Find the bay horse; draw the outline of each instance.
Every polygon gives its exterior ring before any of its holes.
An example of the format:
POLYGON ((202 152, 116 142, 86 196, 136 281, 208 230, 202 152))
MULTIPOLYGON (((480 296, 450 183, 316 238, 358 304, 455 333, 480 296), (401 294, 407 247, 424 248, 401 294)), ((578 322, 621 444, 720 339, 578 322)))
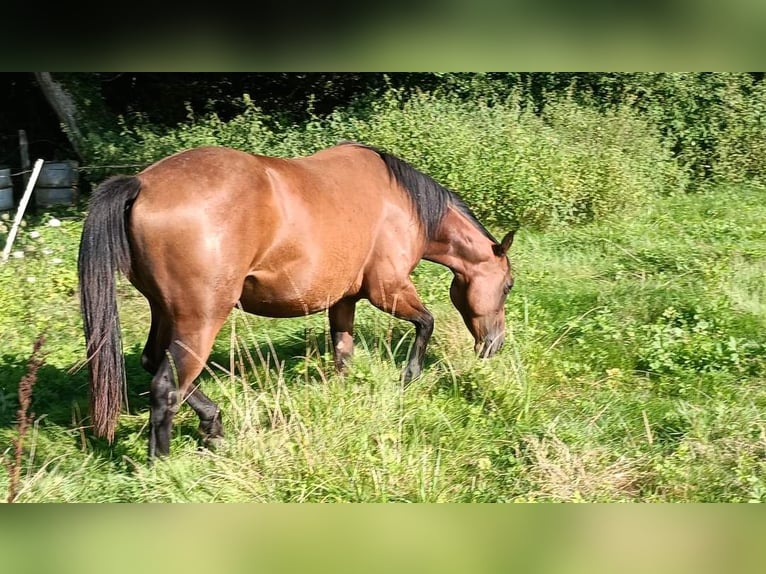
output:
POLYGON ((163 158, 134 176, 116 175, 99 184, 91 197, 79 247, 78 266, 81 304, 89 370, 91 420, 95 434, 113 442, 125 376, 116 294, 116 271, 122 272, 150 303, 151 325, 140 363, 153 376, 150 387, 149 459, 169 455, 172 419, 184 401, 197 413, 203 438, 209 441, 223 437, 220 410, 194 383, 209 356, 215 338, 233 308, 240 305, 245 312, 268 317, 295 317, 328 310, 335 368, 342 372, 352 356, 355 306, 362 297, 380 309, 415 325, 415 338, 402 378, 406 385, 420 374, 435 321, 418 294, 409 276, 421 258, 444 265, 454 273, 449 294, 475 341, 475 351, 482 357, 491 357, 503 345, 505 329, 504 302, 514 282, 507 254, 514 236, 513 230, 498 242, 455 194, 398 157, 357 142, 344 142, 303 158, 275 158, 217 146, 195 147, 163 158))

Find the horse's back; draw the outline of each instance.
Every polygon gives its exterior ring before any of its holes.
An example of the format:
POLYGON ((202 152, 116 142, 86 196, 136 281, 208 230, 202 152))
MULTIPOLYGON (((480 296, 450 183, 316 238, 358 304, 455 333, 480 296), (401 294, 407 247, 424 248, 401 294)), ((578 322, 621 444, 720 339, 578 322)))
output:
MULTIPOLYGON (((253 206, 258 209, 273 209, 272 203, 281 202, 289 207, 296 203, 305 203, 315 214, 317 210, 333 210, 338 213, 348 210, 357 210, 356 217, 376 216, 384 203, 400 199, 388 191, 390 180, 383 164, 375 153, 365 148, 349 145, 337 145, 309 156, 286 159, 248 153, 230 148, 211 146, 195 148, 176 153, 157 162, 140 173, 142 189, 139 205, 144 203, 158 211, 183 211, 192 203, 213 210, 218 203, 229 208, 253 206)), ((332 224, 331 217, 324 217, 332 224)))

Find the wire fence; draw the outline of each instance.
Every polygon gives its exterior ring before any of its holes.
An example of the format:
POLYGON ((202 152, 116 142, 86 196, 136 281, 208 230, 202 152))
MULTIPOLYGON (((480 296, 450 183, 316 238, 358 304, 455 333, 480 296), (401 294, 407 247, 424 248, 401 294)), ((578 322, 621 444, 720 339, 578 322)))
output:
MULTIPOLYGON (((100 170, 105 169, 112 169, 135 168, 145 167, 146 164, 125 164, 121 165, 110 165, 88 166, 80 166, 72 168, 79 172, 100 170)), ((20 176, 27 174, 31 174, 33 170, 31 169, 16 172, 9 174, 13 177, 20 176)))

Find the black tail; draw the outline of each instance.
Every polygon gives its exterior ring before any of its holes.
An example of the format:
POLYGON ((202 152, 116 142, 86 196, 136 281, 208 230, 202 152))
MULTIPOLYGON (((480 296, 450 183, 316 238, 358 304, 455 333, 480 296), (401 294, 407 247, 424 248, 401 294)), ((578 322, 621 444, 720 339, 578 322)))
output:
POLYGON ((94 192, 89 204, 89 212, 84 224, 80 245, 78 263, 81 304, 90 376, 90 408, 92 422, 96 436, 105 436, 112 442, 121 404, 121 391, 125 381, 125 372, 116 295, 116 274, 118 270, 125 274, 130 270, 130 250, 126 227, 129 207, 140 191, 140 180, 133 176, 115 176, 102 183, 94 192))

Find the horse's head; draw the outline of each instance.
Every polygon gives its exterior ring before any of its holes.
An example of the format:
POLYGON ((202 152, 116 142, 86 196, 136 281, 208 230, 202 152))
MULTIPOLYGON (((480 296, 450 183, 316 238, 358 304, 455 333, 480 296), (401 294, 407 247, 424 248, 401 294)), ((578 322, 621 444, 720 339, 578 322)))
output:
POLYGON ((499 243, 492 246, 494 256, 473 266, 470 275, 456 274, 450 288, 451 300, 462 316, 467 327, 475 340, 475 351, 481 358, 492 357, 503 345, 505 337, 505 318, 504 303, 513 285, 513 279, 507 254, 514 238, 514 231, 510 231, 499 243))

